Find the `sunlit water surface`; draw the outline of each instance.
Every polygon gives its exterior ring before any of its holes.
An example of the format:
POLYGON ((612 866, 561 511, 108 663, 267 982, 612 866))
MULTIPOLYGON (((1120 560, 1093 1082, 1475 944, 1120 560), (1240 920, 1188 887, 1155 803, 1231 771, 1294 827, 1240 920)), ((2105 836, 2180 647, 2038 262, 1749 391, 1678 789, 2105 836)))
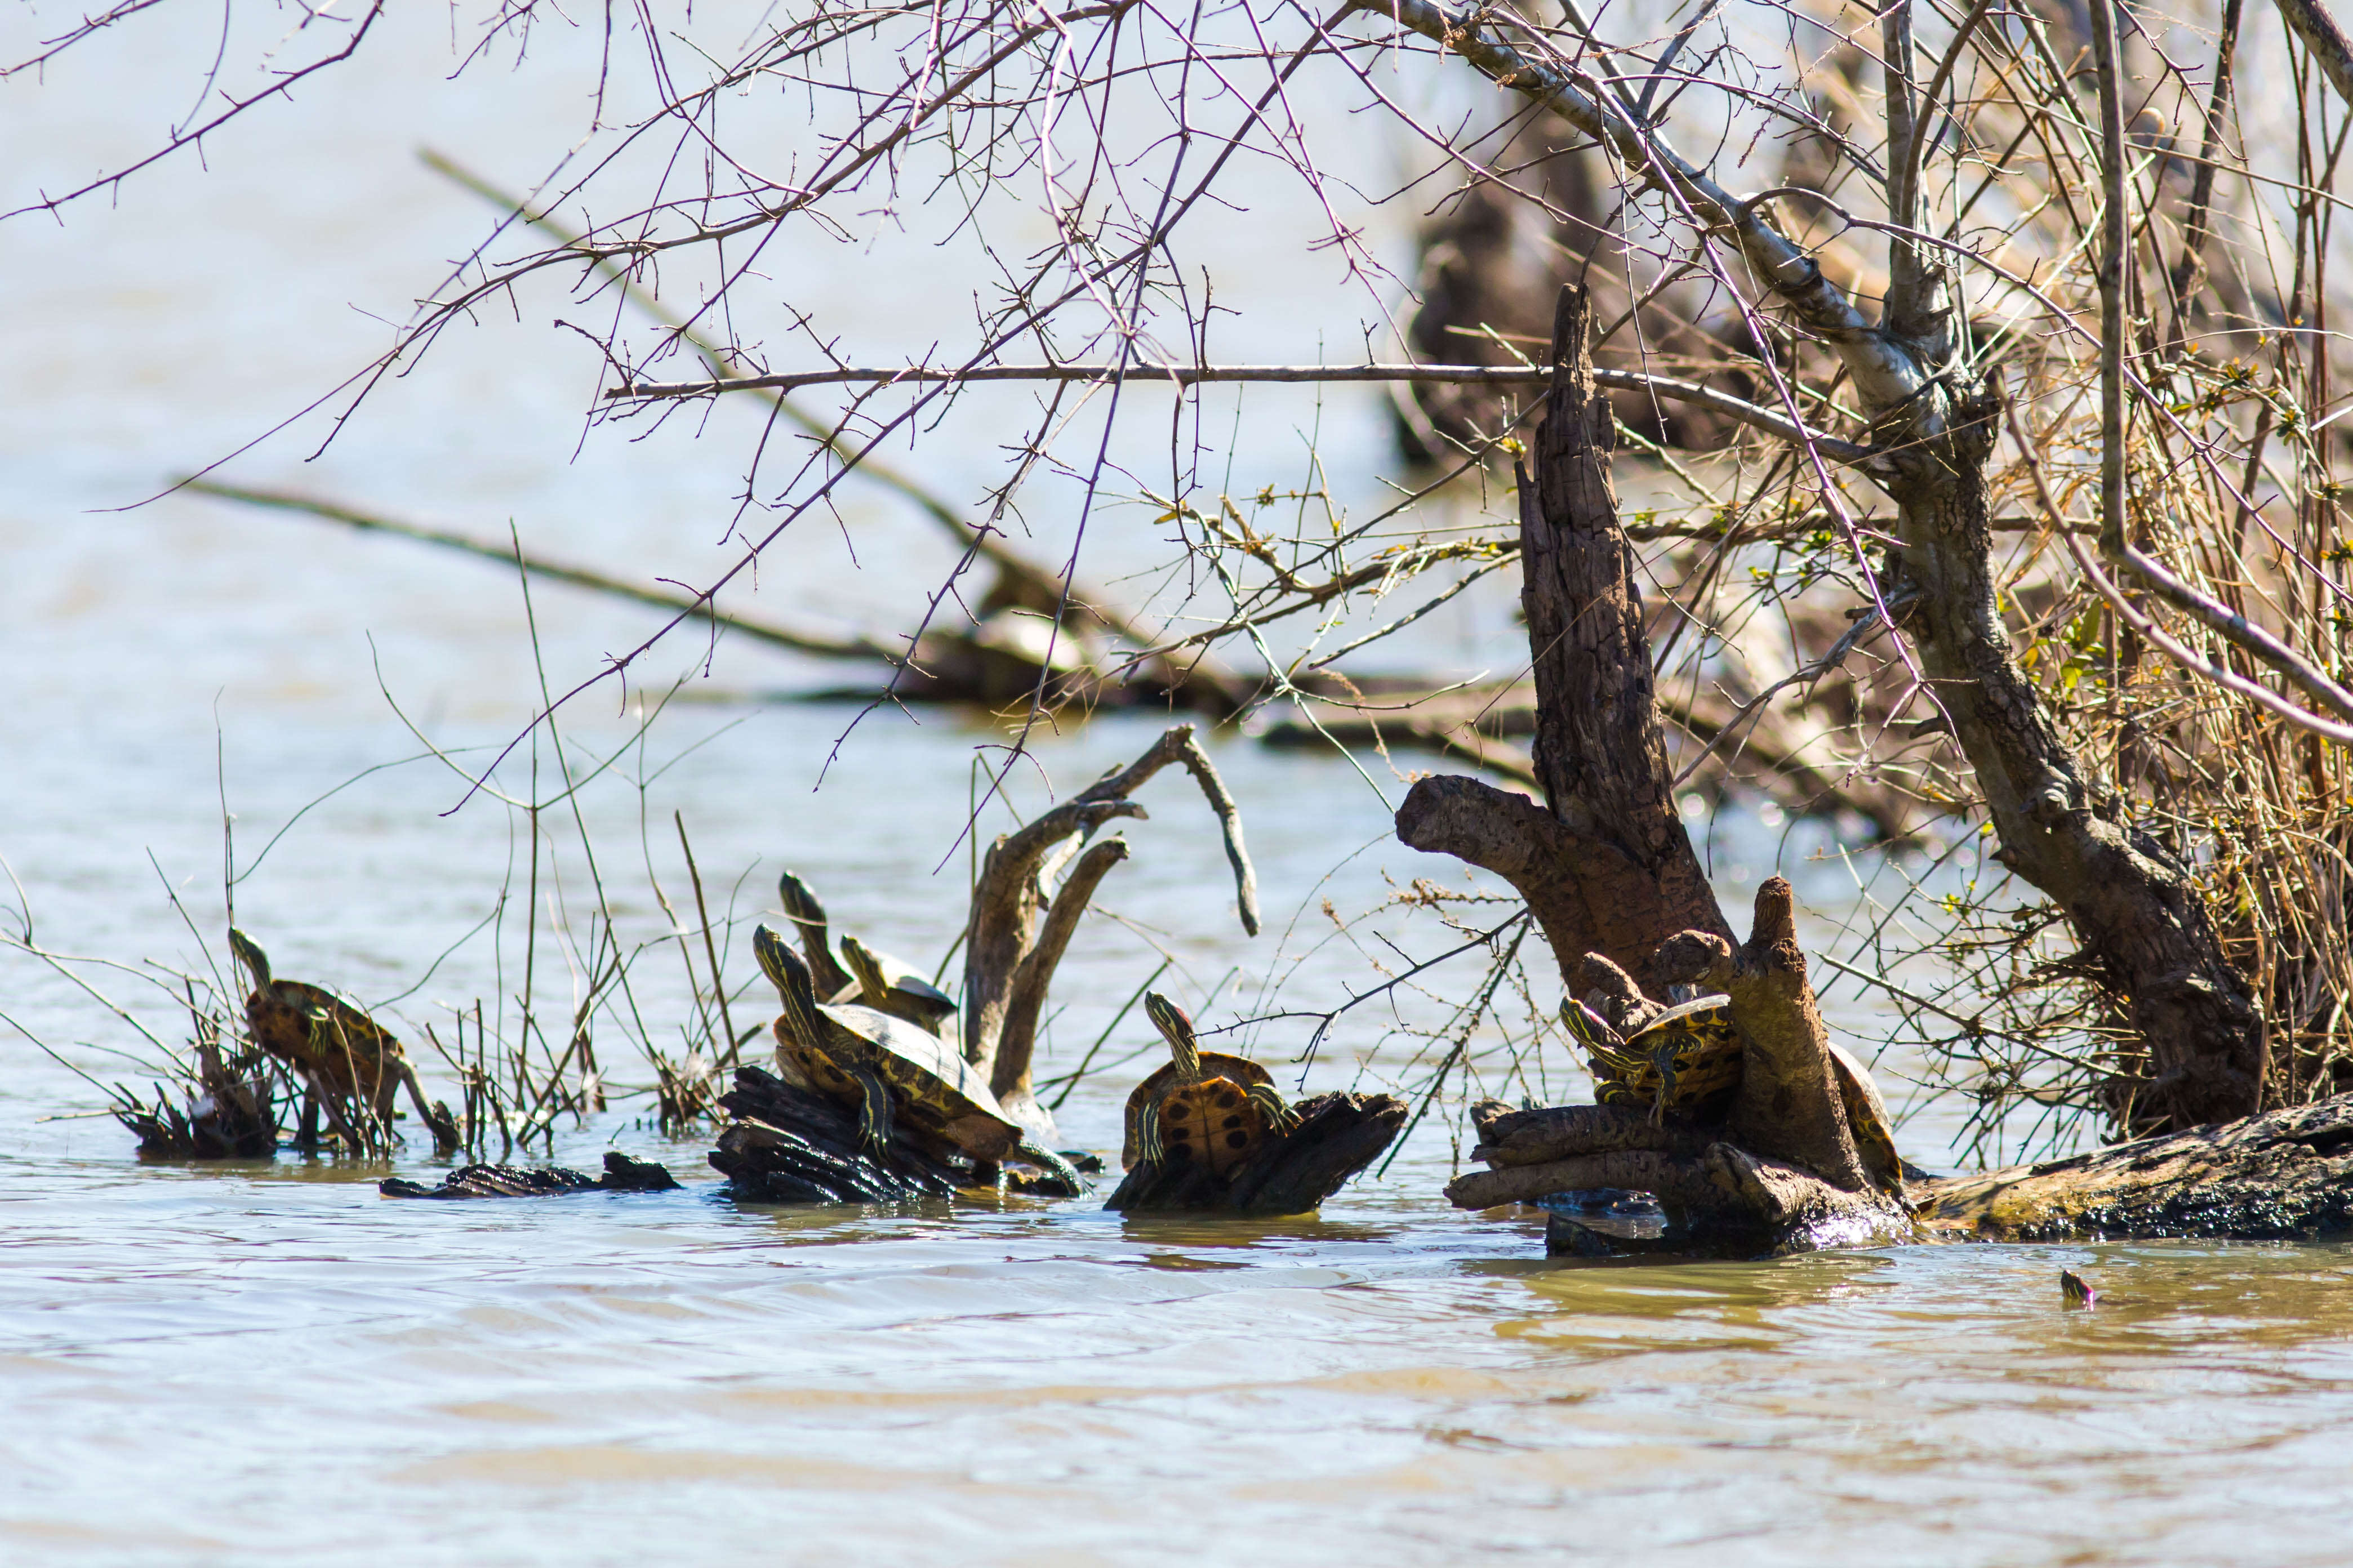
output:
MULTIPOLYGON (((1459 1215, 1440 1199, 1457 1133, 1441 1117, 1311 1221, 1122 1220, 1091 1201, 893 1211, 738 1209, 716 1192, 702 1136, 669 1143, 630 1112, 563 1129, 554 1156, 590 1167, 608 1145, 667 1160, 690 1184, 673 1194, 445 1205, 380 1200, 376 1167, 140 1168, 95 1087, 0 1028, 0 1558, 11 1563, 830 1562, 1455 1563, 1481 1557, 1670 1563, 2342 1563, 2353 1415, 2353 1258, 2335 1246, 1913 1248, 1747 1265, 1599 1269, 1547 1264, 1535 1219, 1459 1215), (2061 1310, 2062 1265, 2099 1284, 2095 1311, 2061 1310)), ((353 303, 396 315, 482 216, 408 159, 424 137, 524 180, 560 149, 578 107, 527 73, 445 86, 430 9, 271 136, 222 139, 212 175, 150 181, 122 208, 0 233, 11 285, 0 498, 0 845, 54 947, 199 965, 165 885, 217 950, 221 800, 237 816, 241 865, 310 800, 417 747, 377 687, 445 743, 501 743, 527 712, 533 664, 513 584, 480 567, 189 500, 103 513, 260 431, 380 341, 353 303)), ((687 816, 717 905, 748 921, 796 863, 855 928, 908 954, 937 955, 960 926, 970 748, 993 738, 950 716, 872 718, 811 793, 850 710, 729 702, 726 696, 839 676, 723 643, 693 708, 665 717, 642 764, 647 798, 609 776, 589 805, 621 913, 654 920, 646 860, 682 896, 670 813, 687 816)), ((236 478, 301 483, 635 573, 691 579, 715 560, 744 423, 572 453, 591 363, 563 363, 495 322, 386 396, 312 468, 291 444, 242 458, 236 478)), ((1243 941, 1207 816, 1178 777, 1156 784, 1104 902, 1172 947, 1179 988, 1285 972, 1282 1006, 1328 1008, 1395 954, 1329 940, 1321 900, 1353 913, 1417 876, 1452 874, 1386 841, 1392 769, 1222 743, 1265 880, 1269 935, 1243 941)), ((410 990, 512 884, 517 820, 427 762, 374 774, 306 816, 238 889, 238 912, 291 973, 381 1001, 410 990)), ((886 500, 856 494, 840 531, 789 538, 758 588, 767 612, 903 626, 944 558, 886 500)), ((139 1083, 129 1030, 37 964, 0 964, 4 1010, 100 1079, 139 1083)), ((9 89, 45 180, 111 154, 128 132, 108 104, 183 95, 136 58, 100 100, 9 89)), ((1044 1071, 1066 1070, 1157 960, 1126 929, 1098 921, 1065 964, 1044 1071)), ((1724 822, 1711 849, 1729 902, 1776 866, 1797 876, 1819 941, 1851 916, 1850 873, 1746 821, 1724 822)), ((537 605, 549 669, 568 681, 649 629, 638 615, 549 590, 537 605)), ((1325 278, 1259 267, 1221 290, 1303 341, 1356 342, 1325 278)), ((1306 1088, 1408 1080, 1377 1005, 1344 1016, 1306 1088)), ((1127 719, 1040 741, 1041 766, 1063 792, 1145 745, 1155 726, 1127 719)), ((1414 656, 1468 673, 1514 635, 1493 596, 1432 620, 1414 656)), ((1377 405, 1338 399, 1323 422, 1327 460, 1361 503, 1384 457, 1377 405)), ((392 1009, 409 1029, 501 984, 480 939, 392 1009)), ((994 474, 1001 432, 972 419, 925 448, 931 478, 969 494, 994 474)), ((1113 1148, 1129 1066, 1086 1082, 1061 1110, 1066 1143, 1113 1148)), ((832 289, 871 289, 876 353, 913 278, 881 255, 832 262, 832 289)), ((1935 1107, 1905 1127, 1914 1159, 1949 1163, 1956 1115, 1935 1107)), ((1254 490, 1309 416, 1293 404, 1240 466, 1254 490)), ((628 731, 610 700, 574 720, 584 746, 609 752, 628 731)), ((1130 526, 1096 536, 1102 574, 1158 548, 1130 526)), ((1307 1024, 1256 1029, 1260 1055, 1287 1059, 1307 1024)), ((677 984, 648 979, 649 1007, 682 1012, 677 984)), ((1542 1089, 1574 1095, 1575 1068, 1551 1061, 1542 1089)), ((1132 1016, 1110 1054, 1147 1045, 1132 1016)), ((1430 952, 1436 928, 1389 924, 1430 952)))

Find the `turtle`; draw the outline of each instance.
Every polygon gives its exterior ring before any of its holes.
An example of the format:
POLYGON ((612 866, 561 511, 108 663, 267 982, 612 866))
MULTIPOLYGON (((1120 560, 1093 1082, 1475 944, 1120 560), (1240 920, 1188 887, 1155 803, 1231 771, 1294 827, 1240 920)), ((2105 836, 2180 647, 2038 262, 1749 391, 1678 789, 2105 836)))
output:
MULTIPOLYGON (((1744 1066, 1741 1040, 1725 995, 1707 995, 1669 1007, 1624 1039, 1593 1007, 1570 998, 1562 1003, 1563 1020, 1591 1056, 1599 1103, 1651 1107, 1654 1119, 1670 1109, 1705 1121, 1720 1115, 1741 1079, 1744 1066)), ((1926 1173, 1903 1161, 1894 1146, 1890 1117, 1867 1068, 1847 1047, 1828 1040, 1833 1073, 1851 1133, 1867 1176, 1879 1189, 1900 1195, 1905 1180, 1925 1179, 1926 1173)))
POLYGON ((1203 1162, 1213 1173, 1224 1174, 1253 1152, 1269 1134, 1287 1134, 1298 1125, 1298 1114, 1286 1105, 1265 1068, 1247 1058, 1200 1050, 1190 1017, 1166 996, 1155 992, 1145 994, 1145 1012, 1171 1048, 1174 1060, 1147 1078, 1131 1095, 1126 1105, 1123 1162, 1127 1167, 1157 1166, 1169 1158, 1203 1162))
POLYGON ((810 966, 776 931, 763 922, 754 931, 754 955, 783 1000, 783 1012, 775 1024, 780 1070, 798 1087, 857 1110, 860 1150, 871 1158, 881 1158, 901 1121, 980 1160, 997 1161, 1014 1156, 1045 1169, 1073 1196, 1085 1189, 1080 1174, 1064 1158, 1042 1147, 1003 1110, 983 1079, 951 1044, 896 1016, 860 1005, 819 1003, 810 966))
POLYGON ((836 957, 826 910, 804 879, 788 869, 779 878, 780 906, 797 931, 818 995, 827 1004, 858 1003, 902 1017, 944 1039, 954 1037, 957 1004, 905 961, 857 944, 879 974, 882 992, 877 993, 858 972, 860 961, 849 956, 856 939, 844 936, 840 950, 849 965, 836 957))
POLYGON ((244 1005, 248 1031, 257 1045, 294 1071, 306 1086, 300 1142, 315 1142, 319 1112, 322 1107, 333 1127, 353 1149, 366 1142, 346 1119, 347 1107, 364 1104, 380 1125, 390 1126, 396 1092, 405 1087, 423 1122, 435 1137, 438 1152, 449 1152, 462 1142, 455 1120, 444 1105, 428 1102, 401 1043, 353 1001, 311 984, 274 978, 267 954, 248 935, 232 927, 227 936, 232 952, 255 983, 244 1005))
POLYGON ((1588 1005, 1571 998, 1562 1002, 1563 1021, 1589 1055, 1599 1103, 1647 1108, 1655 1121, 1670 1110, 1704 1121, 1722 1113, 1740 1082, 1744 1065, 1742 1041, 1732 1018, 1728 995, 1708 994, 1683 1001, 1655 1015, 1625 1037, 1588 1005))
POLYGON ((1868 1177, 1883 1191, 1900 1196, 1905 1181, 1929 1180, 1929 1173, 1904 1160, 1896 1149, 1887 1109, 1867 1067, 1852 1053, 1833 1040, 1828 1043, 1834 1074, 1852 1134, 1868 1177))

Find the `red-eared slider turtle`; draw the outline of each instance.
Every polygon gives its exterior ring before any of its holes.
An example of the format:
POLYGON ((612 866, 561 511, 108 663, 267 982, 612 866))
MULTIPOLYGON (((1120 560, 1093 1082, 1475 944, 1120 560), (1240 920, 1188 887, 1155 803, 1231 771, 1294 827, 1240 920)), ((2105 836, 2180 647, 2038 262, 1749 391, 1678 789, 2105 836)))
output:
POLYGON ((841 938, 841 959, 837 959, 825 908, 797 873, 788 870, 780 877, 779 892, 782 910, 797 932, 819 1000, 830 1004, 858 1003, 910 1021, 944 1038, 954 1037, 956 1004, 912 965, 889 954, 865 948, 850 936, 841 938), (860 969, 863 961, 871 961, 871 973, 860 969))
POLYGON ((1895 1148, 1891 1121, 1883 1099, 1863 1062, 1833 1040, 1829 1046, 1833 1071, 1852 1134, 1868 1176, 1883 1191, 1900 1195, 1905 1180, 1926 1180, 1927 1173, 1903 1160, 1895 1148))
POLYGON ((457 1127, 447 1108, 428 1103, 400 1042, 354 1003, 316 984, 274 978, 266 954, 248 935, 233 928, 228 934, 231 952, 254 980, 245 1008, 248 1030, 255 1043, 301 1078, 306 1089, 301 1134, 305 1143, 315 1140, 318 1111, 322 1106, 335 1129, 353 1149, 367 1142, 345 1117, 346 1107, 366 1106, 379 1125, 389 1129, 397 1091, 404 1087, 442 1152, 460 1143, 457 1127))
POLYGON ((1562 1003, 1563 1020, 1588 1053, 1598 1102, 1650 1110, 1654 1120, 1670 1111, 1704 1121, 1724 1111, 1740 1082, 1744 1065, 1741 1038, 1734 1024, 1726 995, 1701 996, 1662 1011, 1625 1038, 1592 1008, 1572 998, 1562 1003))
POLYGON ((754 932, 754 955, 783 999, 783 1012, 776 1023, 779 1065, 788 1080, 858 1110, 860 1148, 871 1158, 882 1156, 900 1121, 978 1159, 996 1161, 1014 1156, 1047 1170, 1074 1196, 1085 1186, 1070 1163, 1039 1145, 1000 1107, 985 1082, 952 1045, 901 1018, 860 1005, 818 1003, 809 966, 776 931, 763 923, 754 932))
MULTIPOLYGON (((1625 1039, 1591 1007, 1572 998, 1562 1003, 1563 1020, 1590 1055, 1598 1103, 1648 1108, 1655 1117, 1669 1110, 1705 1121, 1721 1113, 1740 1082, 1744 1065, 1740 1037, 1731 1017, 1727 996, 1704 996, 1661 1012, 1625 1039)), ((1834 1076, 1851 1132, 1866 1173, 1880 1189, 1900 1194, 1905 1181, 1926 1176, 1902 1160, 1894 1146, 1891 1119, 1866 1067, 1846 1048, 1831 1040, 1829 1047, 1834 1076)))
POLYGON ((1203 1163, 1220 1174, 1240 1163, 1271 1133, 1288 1133, 1297 1123, 1297 1116, 1283 1101, 1266 1068, 1246 1058, 1200 1050, 1189 1016, 1157 992, 1146 994, 1146 1014, 1170 1047, 1174 1060, 1150 1076, 1132 1093, 1126 1107, 1123 1163, 1130 1168, 1182 1160, 1203 1163))

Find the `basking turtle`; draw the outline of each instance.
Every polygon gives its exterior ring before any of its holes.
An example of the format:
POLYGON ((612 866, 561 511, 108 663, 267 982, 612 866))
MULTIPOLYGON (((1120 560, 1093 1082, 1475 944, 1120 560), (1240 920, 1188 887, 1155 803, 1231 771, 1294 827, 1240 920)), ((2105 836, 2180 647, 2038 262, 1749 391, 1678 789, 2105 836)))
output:
POLYGON ((267 955, 250 937, 232 927, 227 936, 232 952, 255 982, 245 1006, 248 1028, 256 1044, 294 1071, 304 1082, 306 1091, 301 1134, 303 1143, 315 1141, 319 1110, 323 1107, 333 1128, 355 1149, 366 1142, 345 1116, 348 1108, 364 1105, 378 1125, 390 1128, 396 1091, 404 1086, 441 1153, 455 1149, 461 1142, 455 1121, 445 1106, 428 1103, 400 1042, 356 1004, 324 988, 301 982, 274 979, 267 955))
POLYGON ((900 1120, 978 1159, 996 1161, 1016 1156, 1047 1170, 1073 1196, 1085 1189, 1077 1171, 1060 1156, 1041 1147, 1001 1108, 986 1084, 953 1046, 898 1017, 860 1005, 819 1003, 810 967, 775 930, 762 923, 754 932, 754 955, 784 1001, 776 1026, 779 1068, 796 1085, 858 1110, 860 1144, 869 1157, 881 1157, 900 1120))
POLYGON ((1250 1155, 1270 1133, 1285 1134, 1297 1125, 1298 1116, 1284 1103, 1266 1068, 1246 1058, 1200 1050, 1190 1018, 1165 995, 1148 992, 1145 1000, 1146 1014, 1170 1047, 1174 1059, 1140 1084, 1127 1100, 1123 1163, 1129 1167, 1161 1164, 1166 1160, 1198 1161, 1220 1175, 1250 1155))
POLYGON ((1883 1099, 1865 1064, 1835 1040, 1828 1043, 1833 1071, 1851 1132, 1866 1172, 1876 1187, 1900 1196, 1905 1180, 1929 1180, 1928 1173, 1903 1160, 1895 1148, 1891 1121, 1883 1099))
MULTIPOLYGON (((1599 1103, 1651 1108, 1654 1118, 1669 1109, 1705 1121, 1721 1113, 1740 1082, 1744 1065, 1739 1035, 1731 1018, 1727 996, 1699 996, 1659 1014, 1625 1039, 1594 1008, 1570 998, 1562 1004, 1563 1019, 1591 1057, 1599 1103)), ((1829 1041, 1833 1073, 1850 1130, 1867 1175, 1881 1190, 1899 1194, 1905 1179, 1926 1179, 1926 1173, 1903 1161, 1895 1149, 1889 1115, 1867 1068, 1841 1044, 1829 1041)))
POLYGON ((953 1038, 957 1005, 910 963, 862 945, 848 935, 841 940, 841 959, 836 959, 826 910, 798 874, 786 870, 779 879, 780 908, 796 928, 812 975, 812 984, 820 999, 829 1004, 858 1003, 913 1022, 942 1038, 953 1038), (871 973, 861 972, 860 964, 871 960, 871 973))
POLYGON ((1587 1005, 1570 998, 1562 1003, 1563 1020, 1588 1053, 1599 1103, 1647 1108, 1655 1121, 1670 1110, 1703 1121, 1721 1113, 1740 1084, 1744 1065, 1741 1038, 1733 1021, 1727 995, 1699 996, 1660 1012, 1626 1037, 1587 1005))

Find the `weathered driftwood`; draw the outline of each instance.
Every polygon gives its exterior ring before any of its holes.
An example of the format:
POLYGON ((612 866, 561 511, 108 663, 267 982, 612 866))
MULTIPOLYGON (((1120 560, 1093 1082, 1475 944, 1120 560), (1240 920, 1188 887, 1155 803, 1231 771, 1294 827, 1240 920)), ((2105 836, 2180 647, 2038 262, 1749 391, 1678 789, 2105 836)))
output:
POLYGON ((280 1110, 269 1058, 258 1045, 238 1041, 234 1056, 223 1054, 220 1040, 207 1020, 205 1035, 196 1040, 192 1091, 185 1104, 175 1103, 169 1091, 159 1087, 152 1106, 122 1086, 115 1089, 111 1113, 138 1138, 138 1158, 152 1163, 273 1158, 278 1145, 280 1110))
POLYGON ((1398 839, 1415 848, 1451 855, 1504 877, 1527 900, 1568 981, 1585 952, 1599 952, 1639 978, 1663 941, 1689 928, 1728 933, 1674 802, 1630 547, 1620 524, 1608 460, 1615 437, 1609 403, 1592 378, 1589 304, 1582 290, 1562 290, 1552 346, 1556 374, 1534 443, 1535 472, 1520 471, 1522 589, 1537 698, 1534 761, 1546 805, 1465 778, 1425 778, 1414 786, 1396 816, 1398 839))
POLYGON ((731 1193, 744 1201, 786 1203, 899 1202, 950 1197, 961 1189, 996 1189, 1001 1178, 1015 1192, 1056 1190, 1050 1180, 971 1158, 900 1126, 895 1128, 886 1152, 878 1159, 860 1147, 856 1113, 820 1096, 799 1089, 763 1068, 744 1066, 735 1071, 735 1086, 720 1102, 733 1119, 723 1131, 709 1163, 728 1177, 731 1193))
POLYGON ((1208 1212, 1264 1215, 1311 1214, 1387 1149, 1405 1124, 1408 1105, 1395 1096, 1326 1092, 1294 1103, 1299 1123, 1286 1135, 1269 1135, 1249 1157, 1221 1175, 1195 1163, 1141 1164, 1130 1170, 1104 1206, 1131 1214, 1153 1212, 1208 1212))
POLYGON ((1840 1094, 1827 1030, 1808 979, 1805 958, 1797 942, 1791 884, 1778 876, 1766 879, 1757 891, 1751 939, 1736 950, 1714 932, 1684 932, 1664 945, 1653 966, 1670 982, 1695 983, 1706 991, 1725 993, 1745 1041, 1743 1077, 1725 1125, 1728 1137, 1754 1152, 1799 1164, 1844 1190, 1860 1192, 1871 1182, 1840 1094))
POLYGON ((2353 1233, 2353 1094, 2311 1104, 2108 1147, 2078 1157, 1926 1183, 1913 1194, 1924 1232, 1935 1238, 2007 1241, 2196 1237, 2247 1240, 2313 1238, 2353 1233))
MULTIPOLYGON (((1480 1141, 1472 1154, 1499 1170, 1539 1167, 1566 1158, 1623 1150, 1655 1151, 1681 1156, 1697 1156, 1711 1140, 1705 1132, 1677 1119, 1654 1121, 1638 1111, 1619 1106, 1583 1105, 1515 1110, 1498 1100, 1475 1103, 1470 1112, 1480 1141)), ((1538 1185, 1530 1188, 1531 1196, 1563 1188, 1538 1185)), ((1517 1193, 1502 1201, 1520 1201, 1517 1193)))
POLYGON ((1064 884, 1073 901, 1058 912, 1048 910, 1043 882, 1057 859, 1113 818, 1146 816, 1143 807, 1127 797, 1170 763, 1181 763, 1192 773, 1220 821, 1244 930, 1254 936, 1260 928, 1255 874, 1244 844, 1239 809, 1188 724, 1169 729, 1145 755, 995 842, 984 858, 968 913, 962 1021, 965 1058, 987 1073, 991 1089, 1009 1113, 1050 1138, 1052 1121, 1029 1091, 1036 1017, 1061 948, 1097 881, 1125 854, 1099 847, 1082 858, 1064 884))
MULTIPOLYGON (((984 535, 936 502, 932 514, 951 528, 965 549, 996 567, 996 583, 979 595, 972 622, 932 627, 909 648, 902 641, 837 634, 720 610, 709 597, 629 582, 573 563, 520 553, 511 542, 487 542, 301 492, 247 488, 198 477, 181 488, 216 499, 339 522, 358 531, 406 538, 731 631, 756 641, 814 658, 880 664, 893 670, 889 695, 896 700, 1001 705, 1040 694, 1050 706, 1075 702, 1086 709, 1147 704, 1200 709, 1221 718, 1241 710, 1257 694, 1257 686, 1204 657, 1155 656, 1130 663, 1115 653, 1113 641, 1145 648, 1155 640, 1100 595, 1023 558, 992 531, 984 535)), ((870 459, 856 470, 871 478, 887 471, 870 459)))
POLYGON ((565 1167, 527 1168, 496 1163, 469 1164, 448 1173, 438 1185, 430 1187, 401 1178, 387 1178, 379 1184, 379 1192, 385 1197, 442 1201, 563 1195, 591 1192, 652 1192, 676 1190, 681 1185, 660 1163, 638 1160, 615 1150, 604 1154, 604 1174, 595 1178, 565 1167))

